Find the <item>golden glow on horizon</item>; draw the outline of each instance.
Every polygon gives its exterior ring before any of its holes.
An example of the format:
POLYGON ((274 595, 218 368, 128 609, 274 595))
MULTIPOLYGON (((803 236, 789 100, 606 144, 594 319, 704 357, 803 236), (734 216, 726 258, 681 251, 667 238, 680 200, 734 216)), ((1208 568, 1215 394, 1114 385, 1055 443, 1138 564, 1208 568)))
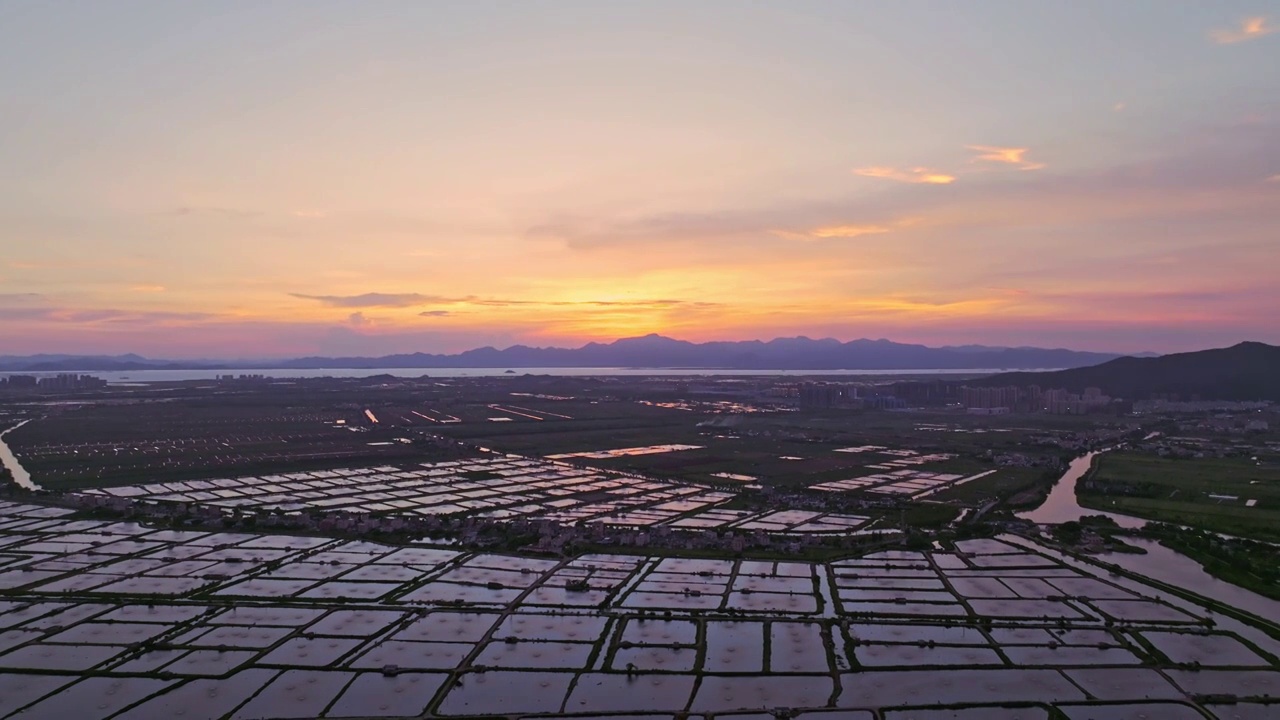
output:
MULTIPOLYGON (((1062 317, 1105 317, 1107 323, 1138 328, 1172 319, 1178 322, 1213 322, 1216 311, 1210 308, 1170 308, 1165 295, 1136 293, 1114 298, 1104 289, 1096 291, 1072 287, 1054 293, 1032 292, 1022 289, 987 289, 952 297, 903 294, 899 292, 871 293, 852 298, 830 289, 795 292, 779 297, 769 293, 696 301, 629 300, 619 295, 575 295, 573 300, 524 300, 502 305, 458 303, 449 309, 410 307, 355 310, 300 304, 296 313, 255 315, 224 312, 54 310, 38 318, 40 326, 61 325, 80 335, 100 335, 130 338, 138 333, 177 332, 200 338, 189 345, 197 349, 232 336, 286 333, 295 329, 345 327, 366 345, 385 337, 431 329, 501 337, 513 327, 522 329, 519 337, 506 342, 478 340, 447 348, 426 346, 417 349, 438 352, 454 352, 484 344, 507 345, 515 342, 565 346, 656 333, 693 341, 759 338, 808 334, 817 336, 909 338, 903 328, 981 327, 1010 322, 1059 322, 1062 317), (859 328, 853 333, 832 332, 833 320, 859 328)), ((263 338, 264 353, 291 354, 286 345, 278 350, 263 338)), ((383 350, 356 350, 356 354, 379 355, 383 350)), ((217 351, 213 344, 204 353, 217 351)))

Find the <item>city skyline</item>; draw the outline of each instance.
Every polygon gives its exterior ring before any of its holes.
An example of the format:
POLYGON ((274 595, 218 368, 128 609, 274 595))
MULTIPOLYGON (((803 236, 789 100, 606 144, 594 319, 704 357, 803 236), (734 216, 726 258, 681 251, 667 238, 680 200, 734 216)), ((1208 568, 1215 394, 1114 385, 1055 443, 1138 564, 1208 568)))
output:
POLYGON ((140 2, 61 4, 11 2, 0 12, 0 354, 71 353, 213 358, 453 353, 485 345, 575 346, 654 333, 695 341, 788 337, 881 338, 933 346, 977 344, 1123 352, 1196 350, 1250 340, 1280 344, 1277 231, 1280 227, 1280 6, 1254 0, 1177 7, 1157 2, 910 2, 842 6, 804 2, 748 7, 733 3, 301 3, 186 5, 140 2))

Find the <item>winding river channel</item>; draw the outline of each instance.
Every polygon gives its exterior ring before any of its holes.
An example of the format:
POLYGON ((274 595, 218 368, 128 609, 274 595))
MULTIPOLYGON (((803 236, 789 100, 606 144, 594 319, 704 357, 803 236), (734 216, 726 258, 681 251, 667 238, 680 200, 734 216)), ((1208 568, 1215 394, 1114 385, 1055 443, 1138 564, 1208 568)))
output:
MULTIPOLYGON (((1280 618, 1280 602, 1210 576, 1196 561, 1153 540, 1127 537, 1125 543, 1147 550, 1145 554, 1110 553, 1099 557, 1101 561, 1115 564, 1129 571, 1155 579, 1176 587, 1191 589, 1201 595, 1265 618, 1280 618)), ((1149 521, 1143 518, 1085 508, 1078 504, 1075 489, 1077 482, 1088 472, 1095 457, 1107 451, 1102 450, 1086 454, 1073 460, 1042 505, 1031 511, 1020 513, 1016 516, 1040 524, 1053 524, 1075 521, 1086 515, 1102 515, 1112 519, 1123 528, 1139 529, 1149 521)))
POLYGON ((1148 520, 1130 516, 1083 508, 1078 503, 1075 491, 1076 484, 1089 470, 1094 458, 1109 450, 1101 450, 1086 454, 1073 460, 1064 474, 1054 486, 1043 504, 1033 510, 1018 514, 1017 517, 1041 524, 1054 524, 1080 520, 1085 515, 1102 515, 1112 519, 1121 527, 1129 529, 1140 529, 1148 520))
POLYGON ((21 465, 4 440, 4 436, 28 422, 24 421, 0 433, 0 464, 9 469, 17 485, 30 490, 37 490, 42 489, 33 482, 29 474, 21 465))
POLYGON ((1120 553, 1112 553, 1102 556, 1102 560, 1119 566, 1131 572, 1156 579, 1176 587, 1188 590, 1266 619, 1280 618, 1280 601, 1271 599, 1214 577, 1204 570, 1195 560, 1146 538, 1125 538, 1125 543, 1147 550, 1147 554, 1143 555, 1120 553))

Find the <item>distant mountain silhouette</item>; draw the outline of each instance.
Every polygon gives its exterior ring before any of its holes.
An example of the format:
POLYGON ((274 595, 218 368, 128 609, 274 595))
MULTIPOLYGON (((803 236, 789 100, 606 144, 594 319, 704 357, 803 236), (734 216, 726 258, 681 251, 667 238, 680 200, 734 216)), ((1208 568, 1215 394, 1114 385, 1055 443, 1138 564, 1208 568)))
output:
POLYGON ((1166 355, 1152 358, 1123 357, 1094 366, 1042 373, 1007 373, 984 378, 980 385, 1039 385, 1045 388, 1061 388, 1080 393, 1087 387, 1098 387, 1107 395, 1135 399, 1148 399, 1156 395, 1176 395, 1183 399, 1258 400, 1280 401, 1280 347, 1254 342, 1245 342, 1226 348, 1166 355))
POLYGON ((955 348, 932 348, 921 345, 862 339, 843 343, 834 339, 780 338, 769 341, 751 341, 695 343, 654 335, 621 339, 611 343, 590 343, 579 348, 542 348, 519 345, 500 350, 488 346, 455 354, 402 354, 377 357, 307 357, 288 360, 227 362, 151 360, 134 355, 107 357, 44 356, 0 357, 0 371, 109 371, 159 369, 259 369, 476 368, 595 367, 814 370, 1036 369, 1089 366, 1119 357, 1115 354, 1034 348, 1001 348, 969 345, 955 348))
POLYGON ((502 350, 486 347, 451 355, 410 354, 370 358, 305 358, 283 362, 282 367, 299 368, 344 367, 521 367, 673 367, 696 368, 823 370, 846 369, 944 369, 1063 368, 1094 364, 1118 357, 1114 354, 1080 352, 1061 349, 1003 348, 952 350, 880 340, 855 340, 843 343, 833 339, 780 338, 769 341, 751 341, 695 343, 652 335, 621 339, 608 344, 592 343, 576 349, 531 347, 518 345, 502 350))
POLYGON ((182 370, 191 369, 215 369, 228 366, 219 363, 196 361, 153 360, 134 354, 111 356, 95 356, 52 354, 41 354, 28 356, 0 356, 0 371, 7 372, 90 372, 174 369, 182 370))

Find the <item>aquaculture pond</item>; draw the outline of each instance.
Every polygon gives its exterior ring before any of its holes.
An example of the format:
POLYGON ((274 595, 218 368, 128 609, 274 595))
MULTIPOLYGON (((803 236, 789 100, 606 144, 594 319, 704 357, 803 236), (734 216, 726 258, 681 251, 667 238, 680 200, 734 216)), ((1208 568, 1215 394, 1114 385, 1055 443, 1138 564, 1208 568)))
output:
POLYGON ((890 550, 826 563, 600 554, 550 558, 313 537, 156 529, 133 523, 85 519, 58 508, 0 501, 0 718, 288 718, 561 716, 761 718, 778 709, 813 720, 1048 718, 1051 708, 1070 718, 1266 718, 1280 700, 1280 643, 1254 624, 1233 619, 1097 563, 1062 555, 1028 537, 1013 536, 944 544, 930 551, 890 550))

